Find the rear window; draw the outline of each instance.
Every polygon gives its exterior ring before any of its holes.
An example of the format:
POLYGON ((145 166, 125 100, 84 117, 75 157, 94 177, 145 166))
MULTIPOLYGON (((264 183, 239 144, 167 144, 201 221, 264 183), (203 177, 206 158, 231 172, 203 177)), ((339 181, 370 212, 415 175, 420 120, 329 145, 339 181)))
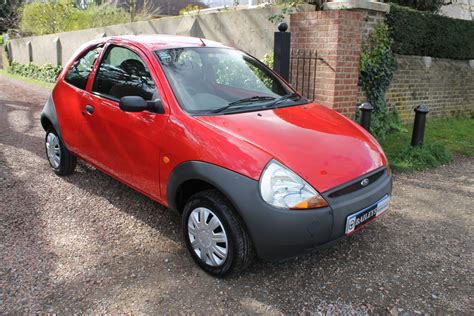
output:
POLYGON ((75 61, 67 73, 65 77, 65 81, 78 88, 85 90, 89 76, 92 70, 92 68, 100 53, 103 47, 97 47, 88 51, 75 61))

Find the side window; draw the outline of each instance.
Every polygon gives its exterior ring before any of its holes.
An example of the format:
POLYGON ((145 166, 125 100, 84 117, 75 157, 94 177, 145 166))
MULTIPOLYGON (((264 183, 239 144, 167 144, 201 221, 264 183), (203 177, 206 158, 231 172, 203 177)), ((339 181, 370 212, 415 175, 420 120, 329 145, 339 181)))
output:
POLYGON ((130 50, 122 47, 113 46, 106 54, 102 60, 97 73, 92 91, 111 98, 116 99, 126 96, 140 96, 147 100, 153 100, 159 97, 154 83, 150 73, 144 62, 137 54, 130 50))
POLYGON ((92 68, 102 49, 102 47, 98 47, 88 51, 75 61, 67 73, 65 77, 65 81, 81 89, 85 89, 86 87, 87 81, 91 72, 92 68))

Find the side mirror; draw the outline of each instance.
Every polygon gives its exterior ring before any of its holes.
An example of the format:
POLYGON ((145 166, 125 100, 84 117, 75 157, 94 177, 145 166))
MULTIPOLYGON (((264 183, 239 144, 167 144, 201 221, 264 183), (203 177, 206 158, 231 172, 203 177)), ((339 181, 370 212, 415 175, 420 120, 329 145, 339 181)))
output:
POLYGON ((160 114, 164 114, 164 108, 162 103, 160 99, 157 99, 153 101, 145 101, 142 97, 138 96, 126 96, 121 98, 119 102, 119 106, 122 111, 129 112, 141 112, 146 110, 152 112, 160 114))

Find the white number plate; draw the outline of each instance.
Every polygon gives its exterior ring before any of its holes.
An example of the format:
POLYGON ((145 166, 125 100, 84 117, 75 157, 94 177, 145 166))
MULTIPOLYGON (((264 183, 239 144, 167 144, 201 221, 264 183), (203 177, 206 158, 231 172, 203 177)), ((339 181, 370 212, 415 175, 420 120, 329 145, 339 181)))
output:
POLYGON ((363 226, 369 223, 381 215, 388 210, 389 206, 390 199, 390 195, 386 195, 386 196, 374 204, 356 213, 352 214, 347 217, 346 224, 346 229, 345 231, 346 235, 350 235, 359 229, 363 226))

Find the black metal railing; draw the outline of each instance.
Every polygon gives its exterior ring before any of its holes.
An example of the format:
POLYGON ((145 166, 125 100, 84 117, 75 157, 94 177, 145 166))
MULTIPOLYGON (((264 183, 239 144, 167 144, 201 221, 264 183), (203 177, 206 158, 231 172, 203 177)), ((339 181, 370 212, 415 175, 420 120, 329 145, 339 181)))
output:
POLYGON ((315 95, 316 79, 318 55, 316 50, 304 49, 291 49, 290 56, 290 73, 289 82, 295 89, 305 97, 314 101, 315 95))

